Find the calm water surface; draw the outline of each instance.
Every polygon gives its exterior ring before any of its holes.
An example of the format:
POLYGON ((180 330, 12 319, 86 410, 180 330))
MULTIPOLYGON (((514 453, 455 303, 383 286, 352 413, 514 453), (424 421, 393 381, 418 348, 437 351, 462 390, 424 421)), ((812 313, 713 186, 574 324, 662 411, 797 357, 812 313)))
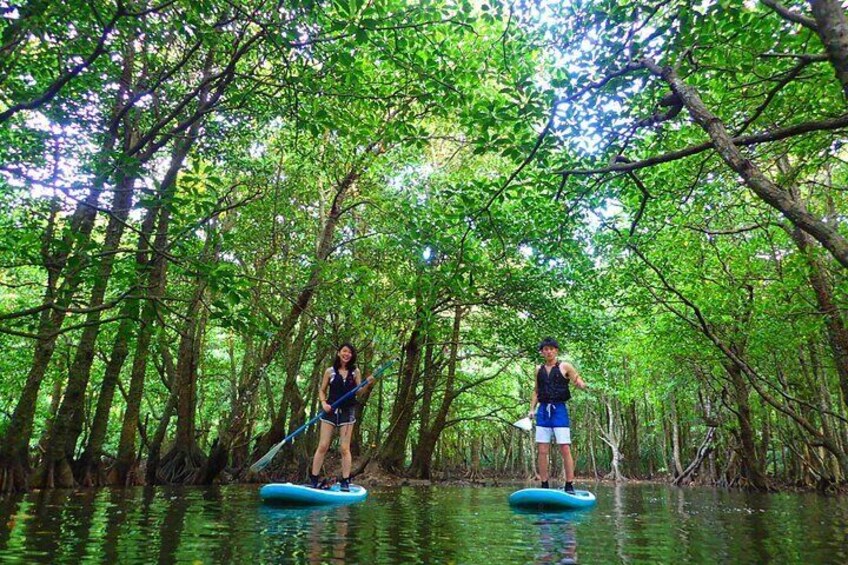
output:
POLYGON ((585 486, 597 493, 598 505, 589 511, 557 513, 523 513, 512 510, 505 502, 512 488, 438 487, 372 488, 367 502, 343 508, 291 509, 262 505, 255 486, 231 486, 216 488, 162 488, 111 490, 49 491, 0 500, 0 562, 5 563, 311 563, 363 563, 369 565, 429 563, 462 563, 492 565, 522 563, 848 563, 848 499, 805 494, 760 495, 704 489, 681 490, 657 485, 585 486))

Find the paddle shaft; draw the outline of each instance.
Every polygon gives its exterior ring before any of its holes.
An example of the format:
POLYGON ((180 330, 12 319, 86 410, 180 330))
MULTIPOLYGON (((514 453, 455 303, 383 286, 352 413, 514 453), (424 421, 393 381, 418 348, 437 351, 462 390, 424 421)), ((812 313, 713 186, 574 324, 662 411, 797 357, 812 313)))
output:
MULTIPOLYGON (((281 447, 295 438, 320 419, 326 413, 322 410, 317 415, 301 426, 294 431, 277 444, 273 446, 265 456, 254 464, 250 469, 257 471, 265 467, 276 454, 281 447)), ((354 388, 343 395, 332 404, 330 412, 325 412, 331 413, 362 388, 370 383, 366 379, 354 388)), ((373 373, 374 382, 381 376, 383 372, 393 364, 395 360, 390 360, 382 365, 373 373)))
POLYGON ((365 380, 351 390, 346 393, 333 403, 329 412, 324 412, 323 409, 317 415, 290 434, 279 443, 284 444, 293 439, 319 420, 324 414, 331 414, 348 399, 357 393, 361 389, 370 383, 366 380, 365 380))

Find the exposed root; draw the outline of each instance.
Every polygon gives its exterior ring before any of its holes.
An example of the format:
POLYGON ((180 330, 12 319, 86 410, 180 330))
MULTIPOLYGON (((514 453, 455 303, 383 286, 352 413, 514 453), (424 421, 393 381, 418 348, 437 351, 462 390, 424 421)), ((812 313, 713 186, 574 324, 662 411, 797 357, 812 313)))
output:
POLYGON ((9 494, 17 492, 25 492, 29 490, 29 483, 28 479, 29 471, 28 466, 16 460, 0 459, 0 495, 9 494))
POLYGON ((78 475, 78 481, 81 486, 88 487, 103 486, 107 484, 107 470, 106 465, 101 462, 96 462, 85 467, 78 475))
POLYGON ((199 484, 212 484, 226 468, 230 455, 229 450, 224 447, 217 438, 212 446, 209 456, 199 473, 196 482, 199 484))
POLYGON ((158 481, 164 484, 194 484, 198 482, 200 473, 206 465, 206 456, 195 446, 188 447, 174 446, 162 459, 156 474, 158 481))
POLYGON ((33 483, 37 488, 74 488, 77 484, 71 466, 65 458, 53 461, 47 460, 43 461, 36 472, 33 483))
POLYGON ((106 484, 112 486, 140 486, 145 484, 139 468, 139 462, 135 459, 129 463, 123 462, 119 459, 107 470, 106 484))

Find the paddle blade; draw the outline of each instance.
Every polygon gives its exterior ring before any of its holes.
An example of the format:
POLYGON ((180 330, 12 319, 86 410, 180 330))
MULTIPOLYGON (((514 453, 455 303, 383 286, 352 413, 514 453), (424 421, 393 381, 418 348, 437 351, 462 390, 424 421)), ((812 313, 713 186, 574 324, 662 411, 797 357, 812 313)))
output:
POLYGON ((281 442, 276 445, 270 450, 260 459, 256 462, 250 467, 250 471, 257 473, 265 468, 273 459, 282 447, 285 442, 281 442))
POLYGON ((532 420, 528 417, 526 417, 512 424, 514 426, 525 431, 530 431, 532 428, 532 420))

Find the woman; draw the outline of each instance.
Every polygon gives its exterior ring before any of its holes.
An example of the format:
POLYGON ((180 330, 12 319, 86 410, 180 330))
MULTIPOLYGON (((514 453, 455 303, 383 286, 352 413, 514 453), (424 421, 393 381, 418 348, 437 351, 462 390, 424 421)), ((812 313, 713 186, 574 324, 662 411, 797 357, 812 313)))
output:
MULTIPOLYGON (((312 486, 319 489, 322 485, 319 475, 327 452, 330 446, 334 429, 339 428, 342 473, 340 484, 341 490, 349 491, 351 464, 350 442, 354 423, 357 403, 355 394, 334 409, 330 406, 361 383, 361 376, 356 366, 356 351, 350 343, 344 343, 338 350, 332 366, 325 371, 318 393, 322 410, 319 444, 314 455, 309 477, 312 486)), ((374 379, 370 375, 367 379, 369 387, 374 379)))

